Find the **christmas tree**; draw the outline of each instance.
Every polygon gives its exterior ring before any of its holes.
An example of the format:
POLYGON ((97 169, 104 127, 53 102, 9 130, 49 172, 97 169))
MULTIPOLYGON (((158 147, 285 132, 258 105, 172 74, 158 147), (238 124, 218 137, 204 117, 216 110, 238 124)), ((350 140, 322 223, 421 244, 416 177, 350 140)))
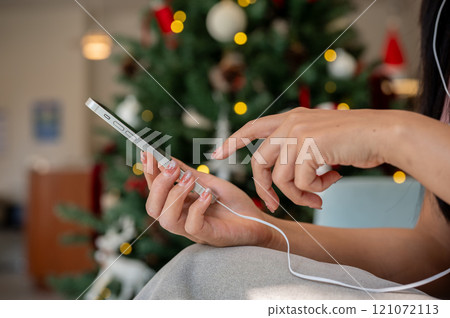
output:
MULTIPOLYGON (((348 0, 323 1, 319 0, 214 0, 188 1, 175 0, 166 2, 153 1, 151 7, 145 9, 142 19, 142 35, 140 39, 119 39, 132 55, 154 78, 150 76, 125 54, 117 58, 123 71, 119 80, 132 89, 133 95, 118 97, 117 112, 138 131, 146 127, 170 135, 171 154, 189 165, 193 162, 192 138, 210 137, 225 138, 248 121, 263 115, 278 113, 297 106, 346 109, 368 107, 369 98, 367 81, 370 71, 362 68, 358 60, 363 48, 352 29, 347 30, 330 49, 325 50, 351 22, 346 17, 353 10, 348 0)), ((96 241, 100 270, 105 267, 104 255, 119 255, 123 252, 122 258, 138 261, 155 270, 159 269, 183 248, 192 243, 186 239, 170 234, 149 218, 144 208, 148 190, 137 159, 131 167, 126 164, 126 140, 117 133, 107 133, 112 143, 96 158, 102 169, 103 191, 101 198, 101 211, 99 215, 93 215, 70 206, 61 206, 59 210, 61 216, 92 227, 104 241, 96 241)), ((229 180, 245 190, 261 208, 266 209, 257 198, 249 165, 232 165, 203 159, 198 169, 212 173, 229 180)), ((88 273, 83 277, 53 278, 53 285, 72 297, 76 297, 88 287, 97 273, 88 273)), ((123 292, 125 279, 112 276, 100 286, 100 291, 94 298, 108 298, 123 292)), ((280 194, 282 204, 300 221, 311 221, 311 209, 293 205, 280 194)), ((244 149, 237 154, 239 163, 249 152, 244 149)), ((132 297, 130 292, 120 297, 132 297)))

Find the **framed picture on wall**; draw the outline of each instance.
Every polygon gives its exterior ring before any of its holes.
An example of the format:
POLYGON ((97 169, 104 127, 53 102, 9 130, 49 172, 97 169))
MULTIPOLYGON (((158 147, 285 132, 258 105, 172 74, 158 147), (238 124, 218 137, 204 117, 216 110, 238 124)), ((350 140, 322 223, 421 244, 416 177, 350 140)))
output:
POLYGON ((33 103, 33 107, 32 108, 33 114, 32 118, 33 122, 33 130, 35 138, 39 141, 47 142, 51 141, 55 141, 60 138, 61 133, 61 129, 62 106, 60 102, 56 100, 41 100, 33 103))

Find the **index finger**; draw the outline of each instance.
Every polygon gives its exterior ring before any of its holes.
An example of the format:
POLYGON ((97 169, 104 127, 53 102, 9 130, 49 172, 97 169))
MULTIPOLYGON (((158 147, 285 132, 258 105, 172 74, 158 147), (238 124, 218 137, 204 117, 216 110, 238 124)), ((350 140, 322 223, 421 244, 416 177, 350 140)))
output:
POLYGON ((218 159, 224 159, 231 155, 237 150, 244 147, 254 140, 268 137, 278 128, 285 119, 282 113, 278 115, 272 115, 248 122, 242 127, 230 136, 223 144, 223 145, 216 149, 211 158, 218 159))

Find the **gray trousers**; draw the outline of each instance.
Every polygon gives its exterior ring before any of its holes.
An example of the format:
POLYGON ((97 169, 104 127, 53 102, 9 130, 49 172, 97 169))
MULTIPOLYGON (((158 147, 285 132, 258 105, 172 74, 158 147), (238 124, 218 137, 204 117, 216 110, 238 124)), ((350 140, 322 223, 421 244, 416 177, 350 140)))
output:
MULTIPOLYGON (((407 300, 412 299, 429 300, 433 298, 417 290, 411 290, 393 293, 370 293, 332 285, 304 280, 294 276, 288 271, 286 253, 269 249, 251 246, 218 248, 196 244, 185 249, 176 256, 151 279, 134 299, 293 299, 304 300, 311 299, 326 300, 349 299, 378 299, 407 300)), ((291 260, 293 270, 305 274, 330 278, 354 285, 360 284, 367 288, 378 288, 398 285, 379 278, 363 270, 345 265, 346 273, 340 265, 319 262, 293 254, 291 260)))

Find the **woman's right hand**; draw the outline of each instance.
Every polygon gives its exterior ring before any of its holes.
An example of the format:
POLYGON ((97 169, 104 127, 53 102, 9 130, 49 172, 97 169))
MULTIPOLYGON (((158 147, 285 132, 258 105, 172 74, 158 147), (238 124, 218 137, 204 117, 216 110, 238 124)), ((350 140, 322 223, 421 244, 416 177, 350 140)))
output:
POLYGON ((238 213, 266 220, 271 217, 262 212, 253 202, 249 196, 233 184, 209 174, 201 173, 174 159, 167 168, 159 167, 156 160, 148 153, 141 153, 141 160, 143 164, 145 177, 150 191, 146 205, 147 214, 159 221, 161 226, 172 233, 185 236, 195 242, 216 246, 232 246, 245 245, 268 246, 273 238, 272 229, 257 222, 241 218, 233 214, 217 203, 211 204, 211 193, 205 193, 201 196, 191 192, 195 181, 210 189, 217 195, 218 199, 238 213), (180 167, 187 173, 179 181, 180 167))

